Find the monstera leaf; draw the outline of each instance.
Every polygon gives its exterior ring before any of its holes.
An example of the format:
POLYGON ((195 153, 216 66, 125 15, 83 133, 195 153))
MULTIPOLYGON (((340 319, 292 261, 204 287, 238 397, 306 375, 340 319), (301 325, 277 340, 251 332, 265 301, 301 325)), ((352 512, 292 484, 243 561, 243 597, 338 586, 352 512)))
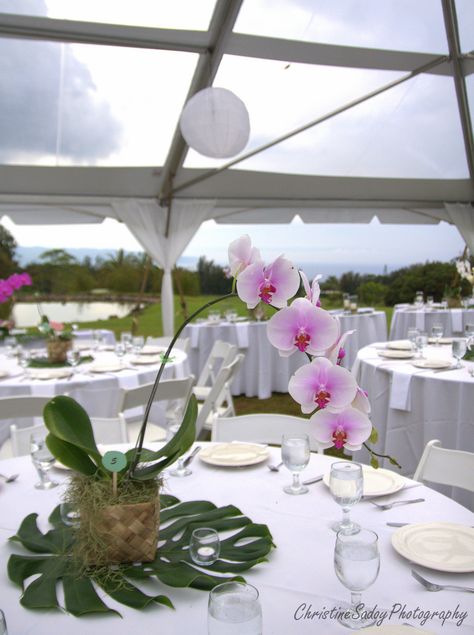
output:
POLYGON ((159 547, 154 561, 141 564, 122 565, 114 569, 114 578, 104 575, 99 571, 88 570, 89 574, 79 574, 71 557, 74 535, 73 530, 63 524, 57 506, 48 519, 54 528, 44 534, 37 527, 37 514, 30 514, 23 521, 17 533, 11 539, 36 555, 11 555, 8 564, 8 574, 11 580, 24 589, 20 604, 31 609, 59 608, 77 616, 93 613, 118 613, 106 605, 97 592, 97 585, 108 595, 119 603, 138 609, 155 604, 173 607, 169 598, 161 593, 147 595, 133 583, 155 579, 158 589, 164 585, 208 590, 225 580, 244 580, 240 574, 266 559, 273 545, 271 535, 266 525, 255 524, 237 508, 231 505, 219 508, 207 501, 181 502, 173 496, 161 495, 161 502, 159 547), (199 569, 191 561, 187 548, 193 528, 205 526, 227 533, 221 541, 220 559, 211 566, 199 569), (58 582, 62 583, 64 594, 64 607, 60 606, 56 591, 58 582), (26 581, 32 576, 37 576, 31 583, 26 581))

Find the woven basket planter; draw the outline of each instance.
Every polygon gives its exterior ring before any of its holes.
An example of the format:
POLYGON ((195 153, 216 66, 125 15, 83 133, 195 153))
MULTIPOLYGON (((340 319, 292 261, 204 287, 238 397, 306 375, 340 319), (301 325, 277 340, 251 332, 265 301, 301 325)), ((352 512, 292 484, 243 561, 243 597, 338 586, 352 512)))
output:
POLYGON ((48 357, 49 361, 53 363, 64 362, 67 360, 67 353, 72 347, 72 340, 67 340, 55 339, 47 341, 47 349, 48 357))
MULTIPOLYGON (((113 564, 133 562, 148 562, 153 560, 156 554, 158 539, 160 503, 158 495, 155 501, 131 504, 111 505, 105 508, 93 517, 87 517, 87 513, 81 510, 81 529, 79 535, 81 541, 81 532, 93 531, 103 547, 100 559, 83 552, 83 556, 89 564, 113 564)), ((84 538, 87 543, 87 536, 83 533, 84 538)))

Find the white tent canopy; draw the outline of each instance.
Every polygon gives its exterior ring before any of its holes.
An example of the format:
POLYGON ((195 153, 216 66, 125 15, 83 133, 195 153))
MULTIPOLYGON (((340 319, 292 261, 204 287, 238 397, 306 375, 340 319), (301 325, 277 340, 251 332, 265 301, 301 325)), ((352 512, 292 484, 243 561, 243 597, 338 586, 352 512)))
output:
POLYGON ((474 100, 474 7, 468 0, 364 0, 339 0, 337 6, 318 0, 220 0, 144 2, 142 9, 126 15, 127 3, 47 0, 0 0, 0 141, 0 212, 19 224, 91 223, 111 217, 126 223, 139 242, 165 272, 162 299, 165 334, 173 331, 171 269, 203 221, 212 218, 221 223, 287 223, 297 215, 305 222, 368 223, 376 216, 382 223, 453 223, 474 252, 474 145, 471 119, 474 100), (242 155, 223 166, 188 149, 177 125, 182 107, 193 93, 211 84, 233 90, 249 107, 251 138, 242 155))

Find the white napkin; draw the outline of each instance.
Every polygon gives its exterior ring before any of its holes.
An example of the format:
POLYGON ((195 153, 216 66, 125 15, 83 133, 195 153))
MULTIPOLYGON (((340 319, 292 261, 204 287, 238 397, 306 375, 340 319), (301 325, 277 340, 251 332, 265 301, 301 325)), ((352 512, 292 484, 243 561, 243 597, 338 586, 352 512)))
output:
POLYGON ((424 331, 425 329, 425 315, 423 311, 417 311, 415 315, 416 323, 416 328, 420 331, 424 331))
POLYGON ((237 339, 237 344, 239 348, 248 348, 249 344, 249 335, 248 337, 249 323, 241 323, 239 324, 235 324, 237 339))
POLYGON ((408 366, 395 369, 392 372, 392 382, 391 387, 389 407, 395 409, 409 411, 411 407, 410 390, 410 385, 413 374, 413 369, 408 366))
POLYGON ((452 329, 453 333, 459 332, 463 332, 463 310, 458 308, 459 309, 451 309, 451 313, 452 329))

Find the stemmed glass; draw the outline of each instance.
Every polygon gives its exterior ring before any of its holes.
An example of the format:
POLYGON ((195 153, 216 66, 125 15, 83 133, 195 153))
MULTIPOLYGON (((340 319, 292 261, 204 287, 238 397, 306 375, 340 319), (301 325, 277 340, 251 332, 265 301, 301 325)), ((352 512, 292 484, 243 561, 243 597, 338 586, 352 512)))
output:
POLYGON ((440 341, 443 336, 444 332, 444 329, 442 324, 435 324, 432 326, 431 333, 432 337, 435 339, 435 343, 436 345, 440 345, 440 341))
POLYGON ((467 342, 465 338, 453 338, 452 347, 452 351, 453 357, 455 357, 457 361, 455 368, 460 368, 463 366, 460 361, 466 353, 467 349, 467 342))
POLYGON ((410 342, 411 342, 412 348, 413 350, 416 349, 416 339, 419 334, 419 330, 415 327, 409 327, 407 333, 407 337, 410 342))
POLYGON ((81 360, 81 356, 79 350, 73 348, 73 349, 67 351, 67 360, 70 365, 72 368, 73 373, 76 373, 77 366, 78 366, 81 360))
POLYGON ((55 458, 49 450, 46 444, 44 435, 37 433, 33 433, 30 438, 30 452, 32 460, 40 478, 40 482, 34 485, 36 489, 50 489, 57 486, 59 484, 50 480, 48 473, 55 461, 55 458))
POLYGON ((342 521, 335 522, 332 526, 333 530, 339 532, 341 531, 347 534, 352 534, 357 533, 360 529, 359 525, 350 520, 350 508, 361 500, 363 492, 363 472, 360 464, 354 462, 336 461, 331 467, 329 482, 330 491, 334 499, 342 508, 343 516, 342 521))
POLYGON ((380 559, 377 534, 371 530, 361 529, 357 534, 347 534, 342 531, 337 533, 334 556, 334 563, 336 575, 342 584, 351 591, 351 611, 342 612, 338 620, 343 626, 356 630, 373 625, 376 621, 375 617, 369 618, 364 616, 371 611, 361 603, 361 592, 373 584, 377 578, 380 567, 380 559))
POLYGON ((121 343, 124 347, 125 351, 129 351, 132 347, 132 334, 129 332, 122 332, 121 335, 121 343))
POLYGON ((281 454, 284 465, 292 472, 293 480, 292 484, 283 488, 286 494, 297 495, 308 493, 308 488, 300 483, 300 472, 309 464, 310 454, 309 435, 303 434, 298 435, 294 434, 284 434, 282 437, 281 454))
POLYGON ((251 585, 241 582, 225 582, 213 588, 209 594, 208 615, 208 635, 222 635, 226 633, 239 633, 239 635, 262 635, 262 611, 260 603, 258 590, 251 585))
POLYGON ((418 355, 420 359, 424 359, 424 349, 427 345, 428 343, 428 337, 426 333, 427 332, 419 332, 417 336, 415 341, 417 350, 418 350, 419 355, 418 355))
POLYGON ((115 347, 115 353, 118 358, 119 358, 120 366, 124 365, 123 364, 123 358, 126 352, 126 346, 122 343, 117 343, 115 347))

